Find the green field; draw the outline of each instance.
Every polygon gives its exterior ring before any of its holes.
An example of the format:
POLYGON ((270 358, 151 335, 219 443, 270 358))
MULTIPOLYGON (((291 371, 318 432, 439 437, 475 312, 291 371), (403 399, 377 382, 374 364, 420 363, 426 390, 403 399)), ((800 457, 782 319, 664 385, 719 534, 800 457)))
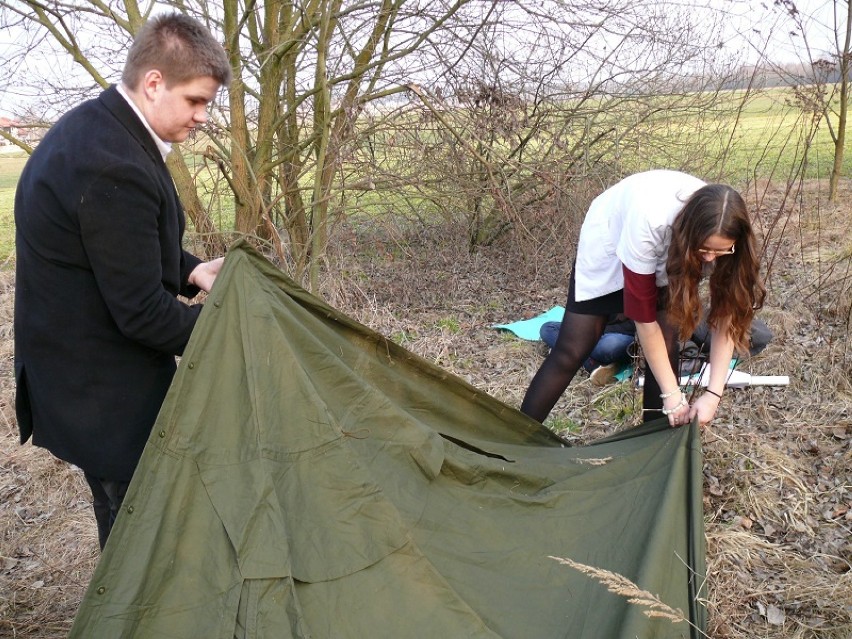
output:
MULTIPOLYGON (((765 178, 786 179, 804 163, 803 177, 828 179, 834 158, 834 146, 827 126, 823 120, 816 129, 813 123, 812 115, 793 105, 790 91, 786 89, 772 89, 761 93, 749 100, 737 119, 729 121, 730 130, 735 130, 726 162, 726 172, 736 175, 765 178)), ((844 159, 844 175, 849 175, 852 170, 852 158, 848 152, 844 159)), ((736 91, 730 96, 736 100, 736 91)))
MULTIPOLYGON (((625 153, 616 158, 606 155, 602 158, 624 172, 662 166, 704 167, 711 178, 738 184, 757 178, 788 180, 799 175, 809 178, 828 179, 835 150, 825 122, 815 129, 812 117, 796 105, 790 89, 773 89, 750 94, 745 101, 743 92, 733 91, 717 94, 710 109, 678 110, 675 106, 684 96, 650 98, 658 109, 654 118, 643 121, 642 144, 651 138, 652 144, 625 147, 625 153)), ((13 200, 16 183, 26 159, 22 152, 11 155, 0 155, 0 264, 7 263, 14 254, 13 200)), ((209 194, 209 187, 222 188, 221 176, 207 176, 203 170, 198 173, 200 195, 208 204, 215 223, 230 226, 233 222, 233 197, 228 193, 209 194)), ((395 202, 402 196, 400 192, 367 191, 347 204, 347 212, 372 217, 388 210, 388 202, 395 202)), ((619 124, 618 129, 630 131, 631 115, 608 113, 602 119, 619 124)), ((425 208, 429 208, 428 185, 409 198, 401 198, 410 206, 421 200, 425 208)), ((844 162, 844 176, 852 176, 852 153, 847 153, 844 162)), ((412 156, 400 159, 403 164, 418 161, 412 156)), ((400 154, 390 146, 385 155, 400 154)), ((420 176, 427 181, 430 177, 424 172, 420 176)))
POLYGON ((13 212, 15 188, 22 169, 26 161, 26 157, 22 154, 0 155, 0 264, 5 264, 14 253, 14 225, 13 212))

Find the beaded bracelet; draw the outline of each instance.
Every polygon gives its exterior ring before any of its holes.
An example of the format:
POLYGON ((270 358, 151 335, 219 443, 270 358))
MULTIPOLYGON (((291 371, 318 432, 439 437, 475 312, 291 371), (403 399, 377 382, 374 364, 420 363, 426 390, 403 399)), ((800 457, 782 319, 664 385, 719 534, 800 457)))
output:
POLYGON ((705 388, 705 391, 703 391, 711 394, 714 395, 720 399, 722 398, 722 395, 708 388, 705 388))
POLYGON ((662 414, 667 416, 668 415, 676 412, 683 407, 688 405, 688 403, 685 395, 682 392, 681 399, 678 405, 671 409, 666 409, 664 406, 661 410, 662 414))
POLYGON ((667 393, 661 393, 660 396, 663 400, 674 395, 679 392, 680 392, 681 389, 679 387, 667 393))

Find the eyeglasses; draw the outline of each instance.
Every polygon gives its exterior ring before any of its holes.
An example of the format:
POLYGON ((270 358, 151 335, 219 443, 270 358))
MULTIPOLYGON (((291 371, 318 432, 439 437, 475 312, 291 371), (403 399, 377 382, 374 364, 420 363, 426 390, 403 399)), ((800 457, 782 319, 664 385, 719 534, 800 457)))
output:
POLYGON ((730 255, 735 253, 735 244, 732 244, 730 248, 721 250, 700 248, 696 250, 698 253, 706 255, 720 256, 725 255, 730 255))

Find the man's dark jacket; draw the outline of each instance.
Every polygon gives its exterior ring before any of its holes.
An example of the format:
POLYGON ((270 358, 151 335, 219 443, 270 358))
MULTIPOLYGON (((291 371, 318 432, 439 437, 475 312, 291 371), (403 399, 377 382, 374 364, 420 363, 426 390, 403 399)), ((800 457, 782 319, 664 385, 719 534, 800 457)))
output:
POLYGON ((101 479, 129 481, 174 374, 176 356, 183 352, 201 308, 180 303, 176 295, 194 296, 199 289, 187 285, 189 272, 201 261, 181 249, 185 220, 174 185, 151 134, 114 86, 65 114, 49 131, 30 158, 20 178, 15 199, 16 246, 15 337, 16 409, 22 444, 32 435, 34 443, 101 479))

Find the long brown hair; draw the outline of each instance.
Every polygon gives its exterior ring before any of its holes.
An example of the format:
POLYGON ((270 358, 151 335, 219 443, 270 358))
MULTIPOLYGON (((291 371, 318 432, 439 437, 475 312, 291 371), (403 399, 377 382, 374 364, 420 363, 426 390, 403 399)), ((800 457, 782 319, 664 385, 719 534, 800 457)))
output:
POLYGON ((667 260, 668 284, 668 315, 673 324, 679 327, 681 339, 686 339, 692 334, 701 317, 701 304, 698 285, 706 264, 698 251, 711 236, 718 235, 734 240, 734 254, 721 256, 714 261, 709 281, 710 297, 710 310, 707 320, 709 327, 716 330, 729 320, 728 333, 738 351, 747 351, 751 323, 755 313, 763 304, 766 292, 760 278, 755 239, 744 200, 738 192, 729 186, 718 184, 710 184, 701 188, 691 196, 673 222, 672 237, 667 260))

